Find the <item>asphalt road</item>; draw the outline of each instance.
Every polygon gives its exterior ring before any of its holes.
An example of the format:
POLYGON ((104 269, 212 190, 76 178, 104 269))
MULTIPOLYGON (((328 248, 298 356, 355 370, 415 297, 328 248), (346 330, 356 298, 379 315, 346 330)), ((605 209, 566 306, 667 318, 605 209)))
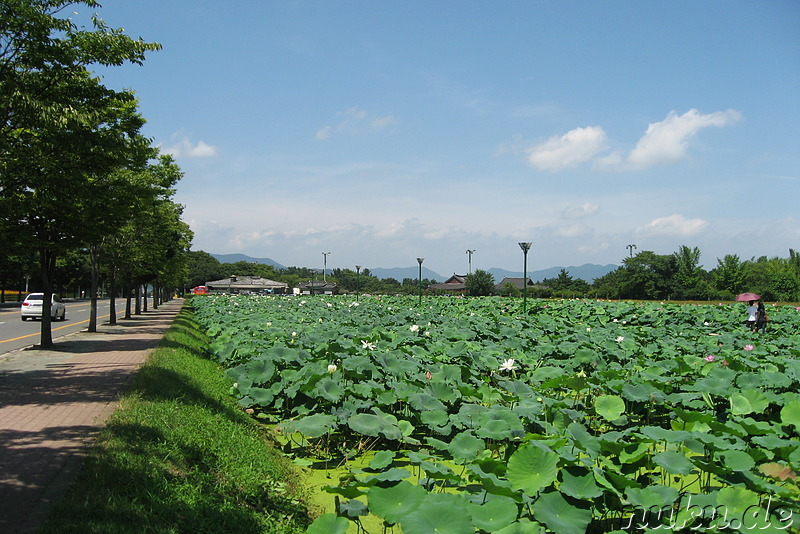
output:
MULTIPOLYGON (((0 355, 5 353, 33 345, 39 344, 41 333, 41 320, 28 320, 23 322, 20 317, 19 306, 0 307, 0 355)), ((53 338, 56 343, 58 338, 64 335, 84 330, 88 327, 90 310, 90 300, 65 301, 67 309, 65 321, 56 321, 51 323, 51 330, 53 338)), ((109 311, 109 300, 99 300, 98 305, 98 325, 108 321, 109 311)), ((125 311, 125 299, 116 299, 117 318, 120 319, 125 311)))

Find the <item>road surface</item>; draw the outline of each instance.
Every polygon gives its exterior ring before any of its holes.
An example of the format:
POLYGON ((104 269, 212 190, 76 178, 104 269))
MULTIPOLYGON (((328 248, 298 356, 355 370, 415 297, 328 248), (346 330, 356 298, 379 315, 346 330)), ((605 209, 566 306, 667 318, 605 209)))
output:
MULTIPOLYGON (((30 346, 39 344, 41 335, 41 320, 28 320, 23 322, 20 317, 19 306, 0 307, 0 354, 30 346)), ((51 329, 54 342, 58 342, 56 338, 88 328, 90 309, 90 300, 66 301, 66 321, 55 321, 51 323, 51 329)), ((98 325, 107 322, 109 315, 109 300, 98 300, 98 325)), ((125 305, 125 299, 116 299, 117 318, 121 319, 124 313, 125 305)))

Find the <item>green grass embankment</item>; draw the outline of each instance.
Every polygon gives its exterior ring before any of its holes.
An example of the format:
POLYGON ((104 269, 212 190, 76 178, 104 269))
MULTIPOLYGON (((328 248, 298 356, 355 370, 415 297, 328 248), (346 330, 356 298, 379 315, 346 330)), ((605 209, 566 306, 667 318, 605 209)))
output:
POLYGON ((56 505, 40 533, 187 533, 214 532, 287 533, 304 532, 309 522, 301 482, 283 456, 273 448, 265 430, 240 410, 228 393, 230 383, 217 363, 209 359, 203 349, 206 341, 199 332, 186 306, 149 360, 138 372, 121 404, 90 450, 81 472, 65 498, 56 505))

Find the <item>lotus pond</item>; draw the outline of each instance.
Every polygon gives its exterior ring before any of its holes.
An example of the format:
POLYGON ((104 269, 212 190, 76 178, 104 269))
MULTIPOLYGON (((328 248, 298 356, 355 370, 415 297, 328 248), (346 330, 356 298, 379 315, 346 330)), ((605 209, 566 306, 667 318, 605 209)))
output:
POLYGON ((336 511, 319 516, 308 532, 380 531, 410 534, 627 532, 656 529, 667 532, 721 531, 800 532, 800 487, 800 309, 790 306, 769 307, 770 327, 764 335, 743 328, 744 305, 529 300, 525 316, 517 299, 426 297, 421 308, 414 297, 306 297, 211 296, 193 299, 196 317, 211 339, 210 351, 226 366, 240 404, 282 435, 284 450, 303 466, 345 469, 326 488, 336 511))

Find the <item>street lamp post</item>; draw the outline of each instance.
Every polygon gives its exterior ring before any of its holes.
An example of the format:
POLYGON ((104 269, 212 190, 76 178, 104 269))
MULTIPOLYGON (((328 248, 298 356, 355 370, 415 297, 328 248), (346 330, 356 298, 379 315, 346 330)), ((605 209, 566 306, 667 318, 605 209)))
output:
POLYGON ((323 282, 326 282, 326 274, 327 256, 332 253, 330 252, 322 252, 323 258, 324 258, 323 271, 323 282))
POLYGON ((526 315, 527 303, 527 256, 531 246, 532 242, 518 242, 519 245, 523 252, 524 256, 524 266, 523 289, 523 314, 526 315))
POLYGON ((629 253, 630 257, 633 257, 633 249, 635 249, 638 247, 634 244, 630 244, 625 247, 629 249, 629 253))
POLYGON ((476 251, 473 249, 468 249, 467 248, 466 253, 468 255, 469 271, 470 276, 472 273, 472 254, 476 251))
POLYGON ((356 292, 357 302, 359 298, 360 275, 360 271, 361 267, 360 265, 356 265, 357 276, 356 281, 356 292))
POLYGON ((419 266, 418 286, 419 288, 419 305, 421 308, 422 302, 422 266, 424 259, 425 258, 418 257, 417 259, 419 266))

